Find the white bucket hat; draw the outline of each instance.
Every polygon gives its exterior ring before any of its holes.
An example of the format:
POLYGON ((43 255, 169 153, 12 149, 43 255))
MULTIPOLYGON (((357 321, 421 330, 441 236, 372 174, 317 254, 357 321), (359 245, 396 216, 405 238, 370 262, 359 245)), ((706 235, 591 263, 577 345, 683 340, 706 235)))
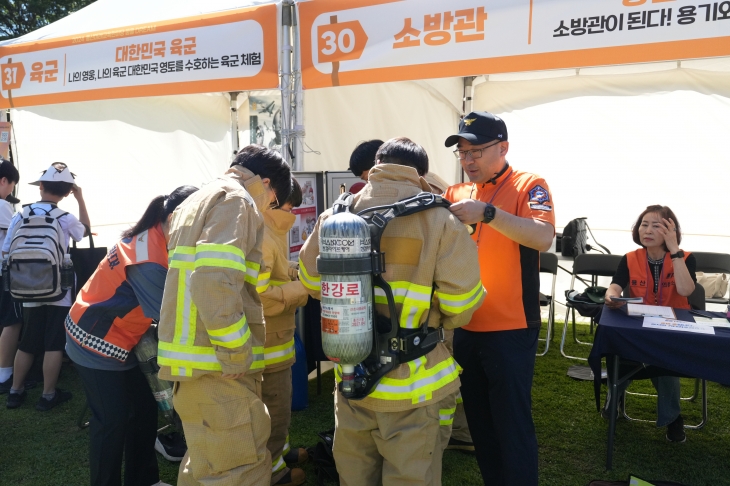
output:
POLYGON ((41 182, 65 182, 73 184, 75 183, 75 177, 73 173, 72 174, 64 162, 55 162, 41 175, 37 181, 29 183, 31 185, 39 186, 41 182))

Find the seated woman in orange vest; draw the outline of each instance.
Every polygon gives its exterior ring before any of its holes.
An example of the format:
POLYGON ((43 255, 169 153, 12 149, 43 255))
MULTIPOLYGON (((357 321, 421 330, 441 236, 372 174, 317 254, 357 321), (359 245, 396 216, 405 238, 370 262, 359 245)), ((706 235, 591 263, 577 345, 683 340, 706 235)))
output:
MULTIPOLYGON (((628 286, 631 297, 642 297, 643 304, 665 306, 682 309, 690 309, 688 298, 695 289, 696 277, 695 273, 696 265, 695 256, 680 250, 681 234, 680 225, 671 209, 667 206, 653 205, 646 208, 638 218, 632 229, 633 241, 642 247, 625 255, 621 261, 605 296, 606 306, 613 309, 623 306, 625 302, 611 300, 615 297, 620 297, 623 290, 628 286)), ((651 379, 658 393, 657 408, 657 427, 667 426, 666 438, 673 442, 684 442, 686 438, 684 431, 683 419, 680 413, 680 386, 678 377, 663 376, 651 379)), ((630 380, 619 391, 621 397, 630 380)))
POLYGON ((66 350, 82 380, 91 412, 89 460, 91 472, 90 481, 91 486, 121 486, 121 467, 123 455, 125 464, 124 484, 144 486, 165 485, 160 480, 155 448, 158 414, 156 401, 132 351, 154 319, 159 319, 164 286, 168 267, 167 243, 169 239, 168 228, 174 209, 198 189, 192 186, 180 186, 168 196, 159 196, 152 200, 141 219, 130 229, 122 233, 122 238, 108 253, 78 295, 66 320, 67 341, 66 350))

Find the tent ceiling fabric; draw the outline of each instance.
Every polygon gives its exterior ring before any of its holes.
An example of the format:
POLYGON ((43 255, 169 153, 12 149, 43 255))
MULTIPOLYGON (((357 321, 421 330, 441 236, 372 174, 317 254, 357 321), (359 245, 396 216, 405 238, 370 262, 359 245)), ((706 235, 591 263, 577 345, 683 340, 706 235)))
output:
POLYGON ((0 45, 10 45, 35 41, 75 35, 95 31, 119 28, 134 25, 184 18, 260 5, 277 4, 278 0, 137 0, 98 0, 90 5, 62 19, 23 36, 0 43, 0 45))
MULTIPOLYGON (((54 161, 64 161, 78 177, 88 208, 94 232, 99 233, 98 244, 111 246, 121 232, 139 219, 153 197, 169 193, 180 185, 191 184, 199 187, 222 174, 229 165, 231 154, 229 98, 224 94, 210 95, 185 95, 101 101, 42 106, 13 111, 14 132, 21 179, 18 185, 19 197, 24 204, 38 200, 38 187, 28 185, 54 161)), ((79 214, 75 200, 70 196, 60 203, 63 209, 79 214)))
POLYGON ((304 170, 311 171, 336 171, 347 170, 351 152, 360 141, 378 138, 384 140, 399 136, 406 136, 423 146, 429 155, 430 170, 450 183, 455 182, 456 162, 450 149, 444 147, 445 138, 457 130, 460 112, 454 106, 456 99, 462 97, 462 78, 452 78, 435 83, 404 82, 342 87, 305 91, 304 110, 306 128, 304 170))
POLYGON ((730 130, 730 73, 683 69, 631 75, 577 76, 567 78, 506 82, 484 82, 475 89, 475 107, 499 114, 507 123, 511 142, 509 159, 515 167, 535 172, 545 177, 555 197, 557 227, 563 227, 571 218, 587 216, 592 228, 618 232, 616 244, 629 249, 633 246, 629 232, 636 216, 649 204, 661 204, 671 206, 681 222, 687 243, 686 248, 707 251, 727 251, 730 235, 730 228, 718 214, 725 206, 726 183, 730 178, 726 144, 727 134, 730 130), (692 245, 698 238, 703 239, 701 244, 692 245))
POLYGON ((545 73, 520 73, 513 76, 491 75, 487 81, 479 84, 475 87, 474 97, 481 107, 489 107, 489 111, 499 113, 526 108, 535 105, 594 93, 604 96, 636 96, 647 93, 683 90, 691 90, 706 94, 719 94, 730 98, 730 62, 725 58, 717 61, 682 61, 679 65, 675 62, 671 63, 659 63, 663 70, 645 69, 641 72, 631 72, 628 66, 589 69, 552 71, 545 73), (713 70, 703 69, 715 66, 713 70))

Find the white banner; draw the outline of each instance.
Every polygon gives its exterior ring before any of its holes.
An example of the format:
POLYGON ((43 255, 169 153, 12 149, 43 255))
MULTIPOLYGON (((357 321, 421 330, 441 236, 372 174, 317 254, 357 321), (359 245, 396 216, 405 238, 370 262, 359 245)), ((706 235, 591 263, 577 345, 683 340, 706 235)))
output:
POLYGON ((347 3, 347 10, 329 0, 301 3, 303 60, 305 88, 435 77, 473 75, 505 72, 587 66, 726 55, 730 53, 730 1, 677 0, 453 0, 447 3, 436 0, 360 0, 347 3))
POLYGON ((276 6, 272 5, 253 10, 244 10, 214 18, 181 20, 169 25, 148 25, 111 31, 100 32, 64 39, 57 39, 30 45, 16 44, 0 49, 0 74, 2 78, 0 107, 19 106, 96 99, 235 90, 249 86, 261 88, 277 86, 276 33, 276 6))

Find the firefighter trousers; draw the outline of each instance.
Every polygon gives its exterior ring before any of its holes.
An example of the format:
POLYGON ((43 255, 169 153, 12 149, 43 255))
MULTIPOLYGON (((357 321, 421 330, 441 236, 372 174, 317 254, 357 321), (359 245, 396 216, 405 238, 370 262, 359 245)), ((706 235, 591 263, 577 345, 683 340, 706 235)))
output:
POLYGON ((269 484, 271 473, 271 457, 266 445, 270 431, 270 418, 261 397, 261 382, 245 376, 235 380, 221 378, 219 374, 207 374, 193 380, 176 383, 174 394, 174 405, 182 421, 188 447, 179 469, 178 486, 259 486, 269 484))
POLYGON ((472 440, 467 421, 463 405, 463 401, 458 395, 457 397, 456 410, 452 427, 451 438, 464 442, 472 443, 472 440))
POLYGON ((449 440, 456 403, 456 392, 437 402, 409 410, 394 412, 375 412, 362 407, 355 401, 348 400, 336 391, 335 396, 335 408, 336 424, 333 451, 341 486, 375 486, 380 485, 441 486, 442 457, 449 440))
POLYGON ((262 399, 268 410, 271 418, 271 434, 266 447, 272 455, 271 484, 275 484, 288 470, 283 457, 289 451, 288 434, 291 421, 292 385, 292 377, 291 366, 284 369, 268 373, 264 371, 262 387, 262 399))

